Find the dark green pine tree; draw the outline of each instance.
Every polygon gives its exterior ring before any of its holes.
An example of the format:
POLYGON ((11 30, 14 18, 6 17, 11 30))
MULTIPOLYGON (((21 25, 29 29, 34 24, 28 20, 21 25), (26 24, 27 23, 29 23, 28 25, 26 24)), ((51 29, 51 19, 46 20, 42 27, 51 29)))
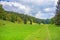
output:
POLYGON ((60 0, 58 0, 57 5, 56 13, 55 18, 55 23, 56 25, 60 25, 60 0))

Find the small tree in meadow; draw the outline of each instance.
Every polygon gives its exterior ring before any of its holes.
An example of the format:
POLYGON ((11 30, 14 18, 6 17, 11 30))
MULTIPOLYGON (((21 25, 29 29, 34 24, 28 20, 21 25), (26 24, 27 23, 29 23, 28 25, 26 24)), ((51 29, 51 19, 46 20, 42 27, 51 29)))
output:
POLYGON ((32 20, 30 20, 30 24, 32 24, 32 20))
POLYGON ((24 19, 24 24, 27 24, 27 19, 24 19))

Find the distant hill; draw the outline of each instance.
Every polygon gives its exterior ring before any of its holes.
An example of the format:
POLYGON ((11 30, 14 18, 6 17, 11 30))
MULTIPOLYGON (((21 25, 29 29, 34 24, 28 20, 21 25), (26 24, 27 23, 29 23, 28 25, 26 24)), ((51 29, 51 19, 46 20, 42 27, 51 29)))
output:
POLYGON ((36 18, 32 16, 21 14, 23 13, 19 13, 8 11, 4 10, 2 7, 2 5, 0 5, 0 19, 9 21, 14 23, 15 22, 22 23, 26 22, 24 23, 33 23, 31 22, 35 23, 39 23, 40 25, 40 19, 36 18))

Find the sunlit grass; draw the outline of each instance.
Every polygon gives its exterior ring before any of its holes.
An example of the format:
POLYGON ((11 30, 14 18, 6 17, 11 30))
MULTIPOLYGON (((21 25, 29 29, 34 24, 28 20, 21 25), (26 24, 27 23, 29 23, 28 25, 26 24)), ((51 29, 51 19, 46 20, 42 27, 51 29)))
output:
POLYGON ((0 24, 0 40, 60 40, 60 27, 54 26, 56 25, 46 24, 39 24, 41 25, 37 24, 32 25, 28 24, 22 24, 14 23, 5 21, 2 23, 6 24, 1 26, 0 24))

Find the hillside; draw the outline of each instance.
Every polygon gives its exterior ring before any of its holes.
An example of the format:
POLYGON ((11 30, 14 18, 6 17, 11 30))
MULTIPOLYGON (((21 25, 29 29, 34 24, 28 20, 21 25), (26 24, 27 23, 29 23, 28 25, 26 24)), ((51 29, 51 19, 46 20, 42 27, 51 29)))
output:
POLYGON ((40 23, 40 19, 30 16, 20 13, 13 12, 7 11, 2 8, 2 5, 0 5, 0 19, 5 20, 12 22, 25 23, 23 22, 32 24, 32 22, 35 23, 40 23), (38 20, 38 21, 37 22, 37 20, 38 20))

